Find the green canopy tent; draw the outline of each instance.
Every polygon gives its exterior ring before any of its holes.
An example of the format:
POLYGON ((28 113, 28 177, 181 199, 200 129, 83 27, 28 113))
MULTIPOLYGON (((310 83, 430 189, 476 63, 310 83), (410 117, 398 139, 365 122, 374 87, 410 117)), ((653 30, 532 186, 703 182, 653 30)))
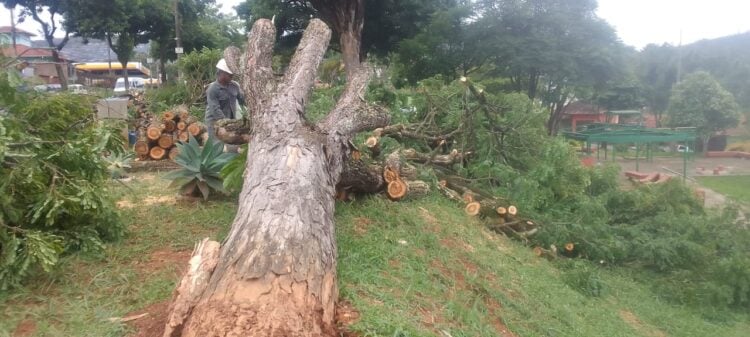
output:
MULTIPOLYGON (((639 154, 642 145, 646 145, 646 157, 649 161, 653 159, 653 143, 678 142, 683 143, 686 147, 694 141, 696 136, 695 128, 677 128, 673 129, 657 128, 659 129, 648 128, 638 125, 594 123, 596 124, 589 124, 584 130, 576 132, 562 132, 566 138, 585 142, 587 150, 590 154, 591 144, 595 143, 599 144, 599 148, 604 143, 605 155, 605 161, 607 158, 607 144, 635 144, 636 148, 636 170, 639 170, 639 154)), ((687 176, 687 164, 689 152, 687 147, 683 154, 683 181, 687 176)), ((612 159, 615 159, 615 152, 613 147, 612 159)))

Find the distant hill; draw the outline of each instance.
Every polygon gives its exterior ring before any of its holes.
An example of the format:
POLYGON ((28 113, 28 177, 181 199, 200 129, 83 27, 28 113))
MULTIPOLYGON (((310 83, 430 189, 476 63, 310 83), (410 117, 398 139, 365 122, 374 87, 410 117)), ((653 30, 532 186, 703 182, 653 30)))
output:
POLYGON ((714 39, 699 41, 683 47, 682 63, 684 75, 695 71, 704 70, 709 72, 716 77, 725 88, 734 94, 737 101, 745 111, 750 111, 750 32, 714 39))

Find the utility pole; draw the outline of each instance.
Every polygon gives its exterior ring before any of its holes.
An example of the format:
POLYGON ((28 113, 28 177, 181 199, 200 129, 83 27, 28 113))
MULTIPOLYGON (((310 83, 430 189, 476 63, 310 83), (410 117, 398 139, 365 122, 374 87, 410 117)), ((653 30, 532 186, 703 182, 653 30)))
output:
POLYGON ((681 81, 682 67, 682 40, 683 32, 681 28, 680 30, 680 36, 678 50, 678 55, 677 74, 676 83, 680 83, 681 81))
MULTIPOLYGON (((182 42, 181 35, 181 16, 179 10, 179 0, 174 0, 174 6, 173 11, 174 9, 175 25, 175 39, 176 45, 175 52, 177 56, 178 60, 181 56, 183 52, 182 42)), ((178 78, 182 77, 178 70, 178 78)))
POLYGON ((15 5, 13 8, 9 8, 10 13, 11 17, 11 33, 12 43, 13 53, 14 57, 17 57, 17 46, 16 37, 17 35, 16 30, 15 11, 15 5))

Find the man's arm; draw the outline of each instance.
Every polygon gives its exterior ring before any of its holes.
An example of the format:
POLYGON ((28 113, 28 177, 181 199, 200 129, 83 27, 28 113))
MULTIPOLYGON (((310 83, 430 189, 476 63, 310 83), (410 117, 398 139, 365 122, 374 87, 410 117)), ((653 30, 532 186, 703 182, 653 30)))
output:
POLYGON ((226 118, 222 110, 221 111, 218 95, 219 88, 211 83, 207 91, 207 100, 206 119, 210 119, 217 120, 226 118))

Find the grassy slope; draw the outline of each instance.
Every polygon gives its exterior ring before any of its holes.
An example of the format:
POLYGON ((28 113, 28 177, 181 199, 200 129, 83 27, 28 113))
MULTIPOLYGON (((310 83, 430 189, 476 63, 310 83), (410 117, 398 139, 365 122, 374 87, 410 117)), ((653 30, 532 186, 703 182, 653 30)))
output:
POLYGON ((719 176, 715 177, 696 177, 701 184, 717 192, 727 196, 738 202, 748 205, 750 205, 750 176, 719 176))
MULTIPOLYGON (((659 301, 657 294, 618 271, 603 271, 597 275, 609 290, 600 298, 587 297, 564 284, 565 273, 548 262, 534 257, 527 248, 486 231, 476 222, 465 218, 457 205, 438 196, 410 202, 394 203, 376 197, 337 207, 340 296, 355 306, 362 316, 350 329, 368 336, 609 336, 743 336, 750 328, 747 316, 730 317, 727 323, 713 323, 687 308, 680 308, 659 301)), ((174 204, 173 193, 163 181, 152 175, 139 175, 140 180, 130 184, 134 189, 116 188, 131 233, 123 243, 110 245, 103 259, 75 257, 68 259, 55 275, 35 280, 26 288, 12 295, 0 295, 0 336, 9 335, 21 320, 36 320, 36 336, 123 336, 130 330, 125 324, 106 322, 107 317, 117 317, 169 298, 179 273, 195 241, 206 236, 223 237, 234 214, 232 200, 201 204, 174 204)))

